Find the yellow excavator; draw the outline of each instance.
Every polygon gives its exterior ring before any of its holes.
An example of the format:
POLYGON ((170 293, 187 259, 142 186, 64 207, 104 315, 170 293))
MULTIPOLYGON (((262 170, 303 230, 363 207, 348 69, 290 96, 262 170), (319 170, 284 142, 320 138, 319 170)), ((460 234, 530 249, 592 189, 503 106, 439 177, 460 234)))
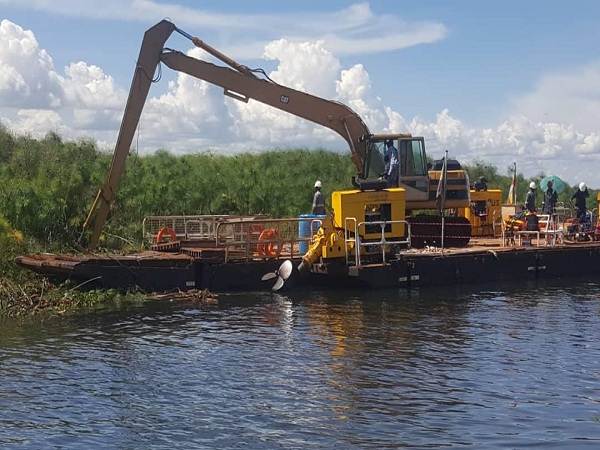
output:
MULTIPOLYGON (((356 223, 393 221, 394 226, 364 228, 362 235, 376 239, 400 240, 409 227, 413 246, 425 245, 426 241, 439 243, 441 237, 440 216, 411 214, 418 211, 439 209, 438 198, 442 169, 428 166, 424 138, 403 134, 372 134, 360 116, 349 107, 339 102, 325 99, 278 84, 272 80, 260 69, 251 69, 236 62, 204 42, 180 29, 169 21, 163 20, 146 31, 138 58, 109 173, 94 201, 83 227, 85 232, 93 225, 88 247, 95 248, 109 213, 110 206, 125 170, 125 164, 140 117, 158 66, 162 63, 172 69, 222 87, 225 95, 244 102, 255 100, 336 131, 348 143, 351 158, 357 170, 357 176, 352 180, 354 189, 333 193, 333 213, 329 223, 329 231, 322 236, 330 245, 324 250, 333 256, 343 255, 348 243, 337 245, 343 241, 355 241, 355 231, 348 232, 350 215, 356 223), (194 44, 227 65, 222 66, 191 57, 181 52, 164 47, 172 32, 180 33, 194 44), (398 150, 399 160, 399 185, 389 187, 381 176, 385 167, 385 143, 392 140, 398 150)), ((469 182, 467 173, 459 168, 449 167, 444 178, 445 210, 470 206, 469 182)), ((447 217, 446 246, 462 246, 468 243, 471 231, 468 219, 461 217, 447 217)))

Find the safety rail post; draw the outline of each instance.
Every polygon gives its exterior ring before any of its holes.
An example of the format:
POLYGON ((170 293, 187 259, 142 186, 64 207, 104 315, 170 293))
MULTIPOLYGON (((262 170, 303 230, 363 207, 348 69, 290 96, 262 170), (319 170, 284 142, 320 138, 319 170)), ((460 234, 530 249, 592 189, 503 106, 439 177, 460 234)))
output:
POLYGON ((344 230, 345 252, 346 261, 346 265, 350 264, 349 263, 349 255, 348 248, 350 243, 354 242, 355 256, 355 266, 358 267, 360 266, 359 241, 358 242, 357 237, 359 238, 357 223, 356 218, 352 217, 345 217, 344 230), (350 229, 354 229, 354 239, 349 233, 350 229), (349 225, 353 224, 353 227, 349 226, 349 225))
POLYGON ((502 212, 500 211, 494 210, 492 216, 492 233, 494 238, 501 236, 503 237, 504 233, 503 226, 503 221, 502 212), (500 226, 500 232, 498 235, 496 231, 497 226, 500 226), (499 211, 499 215, 498 217, 498 213, 499 211))
POLYGON ((363 247, 376 246, 380 246, 382 251, 382 259, 384 264, 386 264, 386 259, 385 250, 386 246, 406 244, 410 248, 411 240, 411 236, 410 223, 405 220, 398 220, 394 221, 383 221, 361 222, 356 225, 356 254, 358 255, 356 259, 357 263, 357 267, 361 267, 360 254, 360 249, 363 247), (381 237, 379 241, 362 242, 360 238, 359 228, 368 225, 381 225, 381 237), (407 232, 407 238, 404 240, 387 240, 385 237, 385 226, 389 225, 397 224, 401 223, 405 224, 407 232))
POLYGON ((312 219, 310 223, 310 227, 309 232, 310 230, 310 236, 308 240, 309 247, 311 246, 310 245, 314 243, 314 240, 313 240, 315 233, 313 233, 313 226, 316 226, 317 233, 320 228, 321 228, 322 224, 322 219, 314 218, 316 219, 312 219))

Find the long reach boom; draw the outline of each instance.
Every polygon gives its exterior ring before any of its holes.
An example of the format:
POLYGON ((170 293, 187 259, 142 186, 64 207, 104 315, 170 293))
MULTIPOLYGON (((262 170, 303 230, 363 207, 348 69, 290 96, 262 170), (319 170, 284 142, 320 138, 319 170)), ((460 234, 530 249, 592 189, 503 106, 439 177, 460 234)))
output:
POLYGON ((167 20, 163 20, 145 32, 116 144, 110 169, 107 178, 98 193, 83 226, 84 231, 94 224, 88 246, 93 249, 97 246, 101 232, 107 219, 111 203, 126 169, 126 162, 148 93, 158 65, 162 62, 173 70, 179 71, 222 87, 225 95, 244 102, 252 99, 326 127, 334 131, 347 141, 351 152, 351 158, 357 169, 359 179, 367 178, 365 165, 369 165, 368 149, 370 134, 369 129, 359 115, 346 105, 332 100, 328 100, 275 83, 260 70, 253 70, 232 60, 207 44, 183 31, 167 20), (190 57, 178 51, 165 48, 165 44, 174 30, 190 39, 194 44, 231 67, 218 66, 205 61, 190 57), (254 73, 263 73, 265 78, 259 78, 254 73))

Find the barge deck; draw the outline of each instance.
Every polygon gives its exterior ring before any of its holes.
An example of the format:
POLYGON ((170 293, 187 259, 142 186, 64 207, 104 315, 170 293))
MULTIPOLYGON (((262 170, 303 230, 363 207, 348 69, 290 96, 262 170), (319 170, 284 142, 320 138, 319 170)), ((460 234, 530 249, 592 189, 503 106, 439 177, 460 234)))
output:
MULTIPOLYGON (((263 274, 276 271, 284 260, 291 260, 297 268, 311 239, 310 232, 303 234, 301 229, 314 227, 318 219, 216 218, 175 216, 166 221, 163 216, 153 227, 145 223, 144 232, 151 245, 151 249, 131 254, 39 254, 19 256, 17 263, 54 280, 69 280, 85 288, 137 289, 146 292, 161 292, 178 290, 207 289, 214 292, 271 290, 273 282, 262 281, 263 274), (174 241, 156 243, 156 236, 165 226, 165 222, 174 233, 174 241)), ((553 243, 545 239, 509 241, 500 237, 473 238, 468 246, 459 248, 406 248, 366 259, 351 257, 322 260, 315 264, 310 271, 295 278, 295 287, 411 288, 496 281, 512 281, 600 274, 600 241, 568 242, 563 239, 553 243)), ((383 242, 381 250, 390 245, 383 242)))

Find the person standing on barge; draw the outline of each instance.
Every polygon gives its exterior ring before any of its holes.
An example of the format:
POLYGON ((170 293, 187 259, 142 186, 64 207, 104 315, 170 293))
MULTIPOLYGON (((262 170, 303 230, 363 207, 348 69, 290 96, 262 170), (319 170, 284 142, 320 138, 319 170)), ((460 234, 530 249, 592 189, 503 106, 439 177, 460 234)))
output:
POLYGON ((577 217, 580 223, 583 223, 585 220, 587 210, 586 203, 586 199, 590 196, 585 182, 581 182, 577 191, 572 195, 571 200, 575 200, 575 205, 577 209, 577 217))
POLYGON ((475 191, 487 191, 487 181, 484 176, 480 176, 478 180, 478 181, 475 182, 473 187, 475 191))
POLYGON ((527 194, 525 204, 525 208, 527 212, 532 213, 536 212, 536 206, 535 208, 536 200, 536 186, 535 182, 532 181, 529 186, 529 190, 527 194))
POLYGON ((321 192, 322 185, 321 181, 317 180, 314 185, 315 192, 314 193, 312 205, 312 214, 317 215, 326 215, 325 206, 325 202, 323 194, 321 192))
POLYGON ((547 184, 547 189, 544 196, 544 213, 548 214, 552 216, 555 214, 555 210, 557 201, 558 200, 558 196, 557 192, 553 188, 553 183, 551 179, 547 184))

